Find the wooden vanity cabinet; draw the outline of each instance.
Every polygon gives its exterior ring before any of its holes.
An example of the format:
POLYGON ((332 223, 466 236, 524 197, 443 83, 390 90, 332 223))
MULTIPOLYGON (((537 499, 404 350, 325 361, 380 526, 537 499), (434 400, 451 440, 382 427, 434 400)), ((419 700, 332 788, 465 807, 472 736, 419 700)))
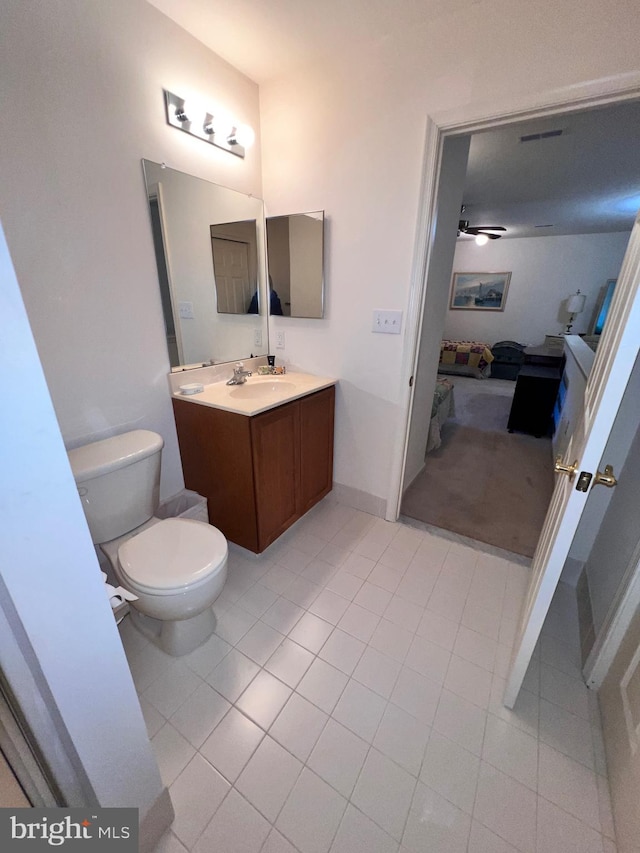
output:
POLYGON ((174 398, 173 404, 186 487, 208 498, 209 522, 219 528, 229 540, 259 554, 332 489, 334 412, 335 390, 332 386, 325 389, 250 417, 174 398))

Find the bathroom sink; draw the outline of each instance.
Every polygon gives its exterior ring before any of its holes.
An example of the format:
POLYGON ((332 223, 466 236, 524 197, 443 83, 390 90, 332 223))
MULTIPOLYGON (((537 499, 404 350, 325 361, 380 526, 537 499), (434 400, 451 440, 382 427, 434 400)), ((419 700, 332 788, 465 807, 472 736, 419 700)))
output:
POLYGON ((209 382, 203 377, 204 390, 199 393, 185 396, 177 383, 172 395, 182 403, 204 405, 241 415, 251 417, 283 404, 316 392, 335 384, 337 380, 294 371, 288 373, 272 375, 253 374, 241 385, 227 385, 228 372, 223 381, 219 375, 215 377, 218 381, 209 382))
POLYGON ((270 398, 293 393, 296 388, 295 383, 286 380, 282 380, 274 378, 270 378, 263 380, 259 379, 237 386, 230 392, 230 396, 237 399, 254 399, 270 398))

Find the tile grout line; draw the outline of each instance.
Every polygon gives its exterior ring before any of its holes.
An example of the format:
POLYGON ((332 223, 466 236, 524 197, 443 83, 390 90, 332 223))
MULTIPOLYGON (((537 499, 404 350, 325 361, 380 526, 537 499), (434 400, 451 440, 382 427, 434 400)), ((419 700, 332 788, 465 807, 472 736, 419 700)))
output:
MULTIPOLYGON (((374 745, 375 738, 376 738, 382 724, 386 710, 390 704, 396 707, 395 703, 391 701, 391 698, 399 677, 404 668, 418 674, 423 678, 426 678, 431 681, 432 679, 427 676, 425 676, 418 670, 406 665, 406 661, 412 644, 420 635, 417 633, 426 613, 435 611, 429 611, 428 607, 429 603, 439 579, 443 576, 443 569, 448 556, 451 554, 458 553, 451 547, 457 543, 449 542, 442 558, 439 563, 437 575, 436 574, 428 596, 424 605, 419 605, 422 612, 422 617, 415 629, 409 632, 412 636, 412 640, 407 650, 403 653, 401 661, 398 657, 393 657, 385 652, 378 649, 371 645, 371 637, 368 642, 364 642, 363 647, 351 671, 352 672, 344 672, 338 667, 334 667, 334 665, 320 657, 321 652, 328 642, 333 633, 337 630, 343 631, 344 629, 340 627, 338 623, 327 623, 331 626, 331 630, 329 634, 318 651, 312 654, 313 658, 309 666, 310 668, 317 659, 323 660, 327 664, 343 674, 347 680, 338 697, 333 705, 332 710, 322 728, 322 729, 315 740, 314 746, 304 762, 301 762, 302 766, 298 774, 291 790, 295 787, 302 771, 305 767, 324 782, 335 792, 345 799, 347 803, 353 806, 357 810, 363 814, 370 820, 372 819, 367 814, 359 809, 351 800, 353 793, 356 789, 362 774, 363 769, 370 754, 372 748, 377 749, 374 745), (315 747, 326 728, 329 719, 333 719, 337 724, 342 725, 333 715, 334 712, 347 686, 352 680, 356 683, 359 684, 367 689, 372 689, 354 677, 354 673, 358 666, 363 656, 369 648, 398 665, 398 670, 390 690, 389 697, 379 694, 376 689, 373 692, 384 700, 385 704, 385 709, 382 714, 370 741, 364 740, 367 745, 367 750, 350 794, 347 798, 336 789, 336 788, 316 773, 307 763, 315 747)), ((395 758, 393 758, 380 750, 381 754, 388 760, 405 772, 409 774, 414 780, 412 795, 409 802, 409 807, 404 821, 402 833, 400 837, 404 837, 404 833, 406 829, 407 822, 410 814, 413 801, 418 784, 421 780, 421 776, 423 771, 426 753, 433 729, 433 722, 429 727, 429 735, 426 742, 420 763, 420 766, 415 777, 412 772, 407 771, 405 767, 398 763, 395 758)), ((323 584, 320 585, 321 589, 326 589, 328 583, 330 583, 331 577, 340 572, 344 572, 350 575, 351 573, 344 569, 344 565, 351 555, 358 553, 354 550, 357 546, 357 544, 362 542, 366 538, 367 534, 371 532, 373 527, 375 527, 375 522, 370 522, 364 532, 360 534, 359 538, 356 543, 355 541, 352 543, 351 548, 343 548, 343 549, 347 555, 337 566, 330 564, 334 570, 332 576, 326 580, 323 584)), ((304 612, 283 637, 276 648, 267 659, 264 664, 257 664, 259 668, 258 672, 254 678, 255 678, 260 671, 270 672, 264 668, 270 659, 281 647, 284 643, 284 639, 289 639, 290 634, 300 618, 301 619, 304 614, 310 612, 308 608, 311 604, 301 605, 296 602, 292 602, 286 598, 286 589, 283 589, 282 592, 275 593, 277 596, 276 600, 269 606, 272 606, 281 600, 292 603, 296 606, 301 608, 304 612)), ((373 566, 365 578, 360 578, 356 575, 352 575, 362 581, 359 590, 366 583, 368 578, 373 570, 378 566, 394 571, 394 569, 390 566, 385 566, 385 564, 381 562, 385 553, 388 549, 402 551, 402 549, 393 549, 393 543, 397 536, 403 532, 403 526, 399 525, 394 534, 387 542, 383 542, 381 547, 384 546, 382 551, 377 560, 374 559, 373 566)), ((463 625, 463 617, 471 592, 474 579, 478 574, 478 563, 480 556, 492 556, 483 554, 481 555, 476 555, 473 572, 469 584, 466 589, 466 593, 464 599, 462 607, 462 611, 456 622, 457 625, 455 635, 453 639, 453 647, 454 649, 460 632, 460 629, 463 625)), ((536 777, 539 790, 539 765, 540 743, 545 743, 540 736, 540 704, 543 698, 548 702, 564 711, 566 713, 571 714, 571 712, 566 708, 542 696, 541 689, 541 685, 539 684, 535 695, 538 707, 537 735, 538 745, 537 754, 536 777)), ((509 720, 504 720, 491 710, 491 705, 482 708, 485 714, 484 727, 483 726, 482 744, 480 749, 481 753, 479 760, 480 762, 486 761, 483 757, 485 746, 487 730, 487 723, 489 718, 488 714, 492 714, 496 719, 500 720, 515 730, 519 730, 532 737, 528 729, 521 729, 517 726, 512 725, 509 720)), ((227 642, 229 642, 231 647, 215 665, 208 674, 204 677, 194 670, 187 664, 186 665, 195 676, 200 680, 200 684, 204 683, 209 685, 212 689, 216 690, 207 680, 207 679, 215 669, 225 659, 232 649, 236 649, 238 645, 244 637, 251 629, 250 628, 242 634, 242 636, 233 643, 221 637, 219 638, 227 642)), ((410 600, 397 595, 397 590, 399 585, 407 575, 417 556, 420 546, 419 544, 417 547, 412 549, 408 558, 408 562, 404 563, 404 568, 399 572, 395 573, 399 575, 400 579, 399 583, 394 592, 387 590, 392 598, 397 597, 405 602, 410 600)), ((451 666, 452 656, 454 654, 453 649, 449 649, 446 645, 441 645, 436 641, 425 638, 421 638, 432 643, 440 648, 442 648, 449 653, 450 657, 447 665, 447 669, 445 673, 444 680, 442 683, 437 682, 440 692, 434 713, 433 719, 435 720, 437 713, 442 701, 442 693, 448 672, 451 666)), ((595 752, 594 731, 594 724, 591 718, 587 721, 590 725, 591 743, 591 751, 594 762, 594 769, 590 768, 575 759, 570 755, 565 755, 562 750, 558 750, 559 753, 572 761, 574 761, 592 772, 596 778, 602 775, 596 772, 595 752)), ((270 730, 291 697, 295 694, 301 696, 303 695, 298 693, 297 689, 304 675, 299 679, 295 687, 292 687, 284 682, 277 676, 273 676, 289 690, 291 691, 289 698, 280 710, 274 721, 273 720, 266 731, 259 726, 263 733, 260 741, 260 745, 264 740, 264 738, 268 733, 271 738, 269 732, 270 730)), ((234 601, 229 603, 237 607, 243 611, 243 607, 237 603, 240 598, 247 593, 250 589, 254 588, 256 584, 260 583, 264 575, 270 570, 268 565, 262 574, 254 578, 252 582, 246 587, 234 601)), ((505 582, 502 591, 500 607, 500 615, 495 617, 500 625, 501 625, 504 618, 509 600, 507 596, 507 583, 505 582)), ((402 626, 386 618, 384 614, 386 610, 381 614, 364 607, 364 610, 375 615, 378 619, 377 627, 382 624, 382 620, 385 620, 396 627, 401 629, 402 626)), ((337 828, 332 838, 329 849, 334 844, 336 836, 345 819, 348 806, 346 806, 337 828)), ((475 812, 478 794, 478 788, 479 776, 476 782, 476 787, 472 812, 470 817, 471 821, 478 820, 475 816, 475 812)), ((542 661, 546 667, 547 665, 562 675, 563 678, 572 678, 571 674, 567 673, 551 664, 547 663, 546 661, 542 661)), ((498 662, 494 659, 492 670, 487 670, 483 667, 479 668, 490 673, 493 683, 495 684, 494 680, 497 675, 496 668, 498 662)), ((354 599, 358 594, 359 589, 354 596, 350 599, 340 593, 333 590, 329 590, 333 593, 348 602, 348 606, 354 603, 354 599)), ((248 612, 248 615, 255 620, 253 624, 254 625, 260 622, 265 625, 269 624, 262 621, 262 617, 266 611, 265 611, 259 616, 255 616, 255 614, 248 612)), ((150 705, 160 715, 160 719, 164 720, 163 727, 168 721, 172 726, 170 718, 166 718, 163 713, 158 710, 151 702, 150 705)), ((327 544, 330 544, 333 538, 336 538, 339 534, 349 522, 347 521, 335 534, 334 532, 332 539, 328 540, 327 544)), ((277 741, 275 741, 280 746, 290 755, 292 755, 297 761, 301 761, 297 757, 281 744, 277 741)), ((237 707, 235 701, 230 705, 244 716, 248 716, 237 707)), ((560 807, 553 803, 554 806, 564 813, 572 817, 576 820, 580 820, 573 816, 568 812, 566 812, 560 807)), ((434 538, 432 535, 427 536, 423 536, 420 544, 434 538)), ((196 753, 201 755, 199 748, 194 747, 187 737, 187 742, 189 742, 190 746, 196 749, 196 753)), ((145 691, 156 680, 163 674, 159 674, 151 683, 145 687, 145 691)), ((237 777, 238 779, 251 758, 251 755, 237 777)), ((278 814, 279 815, 287 801, 291 791, 290 791, 281 808, 278 814)), ((458 809, 460 807, 455 804, 446 798, 448 797, 443 797, 444 800, 449 802, 458 809)), ((277 565, 277 558, 276 556, 271 564, 271 568, 277 565)), ((180 705, 178 709, 184 706, 188 701, 188 696, 180 705)), ((253 678, 244 688, 241 694, 249 687, 253 680, 253 678)), ((275 821, 267 821, 271 827, 275 827, 275 821)), ((291 572, 298 577, 302 577, 301 572, 291 572)), ((316 556, 311 558, 312 562, 315 558, 323 559, 318 557, 320 551, 316 556)), ((288 547, 296 547, 296 545, 290 542, 288 547)), ((535 794, 537 798, 541 796, 536 789, 535 794)), ((240 794, 246 802, 249 802, 244 795, 240 794)), ((220 719, 212 731, 212 733, 221 721, 220 719)), ((496 766, 490 763, 492 762, 487 761, 488 765, 493 767, 496 766)), ((505 560, 501 557, 497 557, 502 563, 505 560)), ((219 809, 222 804, 228 795, 228 792, 224 799, 220 804, 219 809)), ((310 702, 315 707, 319 707, 314 702, 310 702)), ((235 788, 235 783, 231 786, 230 790, 235 788)), ((496 768, 501 773, 505 772, 499 768, 496 768)), ((491 827, 487 827, 490 831, 495 832, 491 827)), ((537 815, 537 799, 536 802, 536 807, 535 814, 537 815)), ((229 701, 221 694, 220 694, 225 701, 229 701)), ((379 826, 374 819, 373 822, 376 826, 379 826)), ((207 759, 206 759, 209 766, 213 767, 207 759)), ((282 567, 289 571, 293 571, 286 567, 282 567)), ((430 785, 423 783, 428 789, 430 785)), ((358 636, 355 639, 362 642, 358 636)), ((213 820, 215 813, 213 814, 210 820, 213 820)), ((345 633, 352 636, 347 630, 345 633)), ((386 833, 383 827, 379 828, 386 833)), ((137 653, 139 654, 144 650, 142 649, 137 653)), ((267 841, 265 840, 263 847, 266 845, 267 841)), ((347 731, 352 731, 347 726, 347 731)), ((353 732, 359 739, 360 736, 353 732)), ((537 817, 536 818, 536 831, 537 829, 537 817)), ((384 587, 378 587, 380 589, 384 590, 384 587)), ((324 713, 326 713, 323 709, 319 709, 324 713)), ((583 719, 579 715, 577 719, 583 719)), ((601 831, 600 836, 604 837, 601 831)), ((377 587, 377 583, 372 584, 377 587)), ((256 807, 249 803, 249 804, 254 808, 256 807)), ((319 524, 315 527, 320 528, 319 524)), ((282 632, 278 629, 276 629, 280 633, 282 632)), ((305 674, 308 670, 308 667, 305 671, 305 674)), ((574 678, 575 682, 579 680, 574 678)), ((497 645, 499 641, 495 641, 497 645)), ((557 747, 552 747, 550 748, 554 749, 557 747)), ((477 821, 483 825, 481 821, 477 821)), ((461 659, 466 660, 466 657, 461 659)), ((468 662, 473 663, 473 660, 468 662)), ((454 692, 455 695, 460 695, 454 692)), ((463 699, 465 697, 458 697, 463 699)), ((318 538, 324 538, 319 536, 318 538)), ((406 548, 403 550, 406 552, 406 548)), ((270 587, 264 587, 268 589, 270 587)), ((436 612, 435 615, 439 615, 436 612)), ((474 630, 473 628, 468 630, 474 630)), ((493 639, 490 636, 489 639, 493 639)), ((562 643, 562 640, 558 641, 562 643)), ((307 698, 306 701, 310 701, 307 698)), ((479 767, 481 767, 481 763, 480 763, 479 767)), ((504 774, 508 776, 510 774, 504 774)), ((218 693, 217 689, 215 692, 218 693)), ((167 671, 165 667, 165 672, 167 671)), ((237 702, 240 697, 238 697, 237 702)), ((491 699, 489 701, 491 704, 491 699)), ((460 748, 465 748, 461 746, 460 748)), ((220 772, 216 770, 216 772, 220 772)), ((220 774, 223 778, 222 774, 220 774)))

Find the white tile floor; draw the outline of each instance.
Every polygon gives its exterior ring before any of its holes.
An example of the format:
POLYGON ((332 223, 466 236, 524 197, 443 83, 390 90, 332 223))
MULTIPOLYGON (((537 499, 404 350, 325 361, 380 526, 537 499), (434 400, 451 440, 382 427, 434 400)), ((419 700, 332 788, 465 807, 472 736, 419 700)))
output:
POLYGON ((217 631, 208 643, 187 657, 173 660, 145 641, 125 619, 121 632, 161 772, 172 796, 177 818, 158 848, 158 853, 444 853, 613 853, 615 845, 597 700, 579 679, 577 623, 572 592, 560 586, 515 711, 500 704, 518 609, 528 580, 526 567, 400 523, 394 525, 334 503, 329 497, 259 559, 231 552, 227 585, 216 605, 217 631))

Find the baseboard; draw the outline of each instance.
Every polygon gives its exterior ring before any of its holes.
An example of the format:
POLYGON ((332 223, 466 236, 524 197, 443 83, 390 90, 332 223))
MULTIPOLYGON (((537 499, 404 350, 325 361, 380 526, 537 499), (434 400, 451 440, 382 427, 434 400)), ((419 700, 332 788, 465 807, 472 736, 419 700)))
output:
POLYGON ((386 499, 374 495, 355 488, 334 482, 333 486, 332 497, 339 503, 370 514, 379 517, 384 518, 386 514, 386 507, 387 503, 386 499))
POLYGON ((406 482, 403 489, 403 497, 406 492, 419 476, 420 476, 425 472, 426 468, 426 462, 422 466, 407 484, 406 482))
POLYGON ((161 793, 140 821, 139 832, 139 853, 152 853, 155 849, 162 836, 170 826, 174 819, 175 815, 168 789, 165 787, 161 793))
POLYGON ((587 571, 583 569, 580 575, 575 588, 578 614, 578 624, 580 641, 581 657, 581 663, 584 665, 594 645, 596 637, 593 616, 587 571))

